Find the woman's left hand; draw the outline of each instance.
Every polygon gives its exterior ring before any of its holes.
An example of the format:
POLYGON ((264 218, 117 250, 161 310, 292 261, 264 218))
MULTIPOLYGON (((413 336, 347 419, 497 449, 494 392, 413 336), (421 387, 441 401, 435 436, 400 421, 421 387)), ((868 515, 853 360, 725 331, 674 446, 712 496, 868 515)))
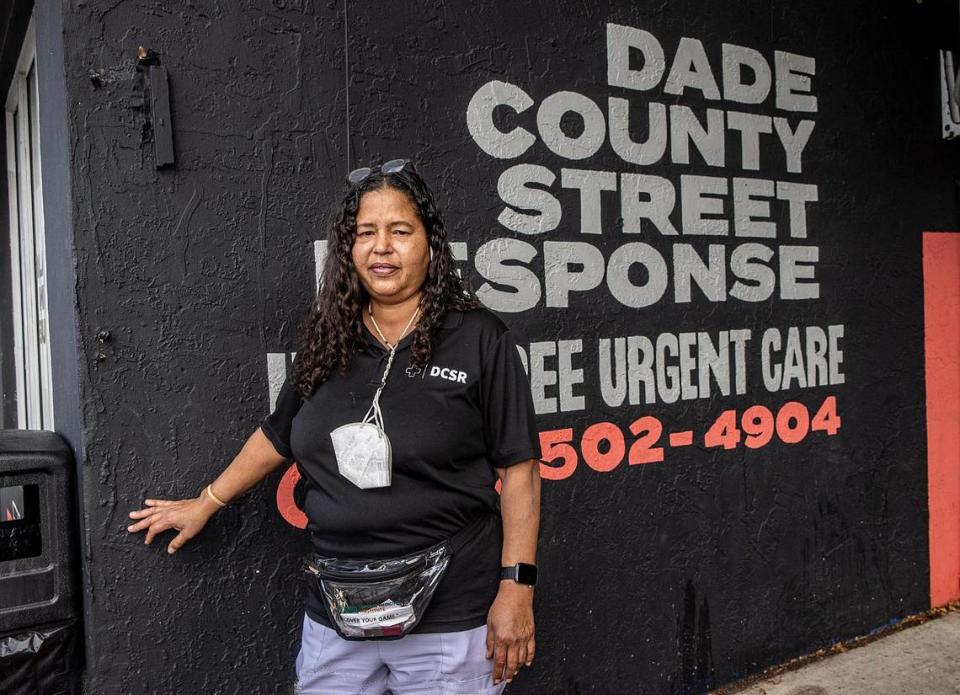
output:
POLYGON ((533 588, 508 580, 503 580, 497 595, 488 613, 487 628, 487 659, 493 658, 493 680, 496 685, 504 678, 509 684, 523 665, 532 665, 535 649, 533 606, 533 588))

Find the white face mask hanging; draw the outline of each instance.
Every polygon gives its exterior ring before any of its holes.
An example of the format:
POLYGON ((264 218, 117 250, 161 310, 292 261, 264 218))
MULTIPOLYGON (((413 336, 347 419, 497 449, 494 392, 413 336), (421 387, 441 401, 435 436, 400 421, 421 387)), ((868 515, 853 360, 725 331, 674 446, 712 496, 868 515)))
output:
POLYGON ((392 481, 392 455, 390 442, 384 430, 383 416, 379 404, 379 399, 385 385, 399 342, 406 334, 419 312, 419 306, 408 321, 396 343, 390 345, 373 317, 371 305, 368 309, 372 322, 382 341, 391 348, 381 382, 374 396, 372 404, 362 421, 344 424, 332 431, 330 435, 332 440, 339 473, 361 489, 389 487, 392 481))

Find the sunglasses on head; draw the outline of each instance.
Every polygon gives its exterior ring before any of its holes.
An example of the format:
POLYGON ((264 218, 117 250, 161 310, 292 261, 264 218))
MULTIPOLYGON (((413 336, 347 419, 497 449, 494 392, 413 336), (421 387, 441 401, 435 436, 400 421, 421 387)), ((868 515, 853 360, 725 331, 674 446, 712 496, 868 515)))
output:
POLYGON ((347 176, 347 181, 352 185, 357 185, 363 181, 374 172, 378 170, 384 174, 389 174, 396 173, 402 170, 412 160, 405 158, 398 158, 373 167, 363 167, 352 170, 347 176))

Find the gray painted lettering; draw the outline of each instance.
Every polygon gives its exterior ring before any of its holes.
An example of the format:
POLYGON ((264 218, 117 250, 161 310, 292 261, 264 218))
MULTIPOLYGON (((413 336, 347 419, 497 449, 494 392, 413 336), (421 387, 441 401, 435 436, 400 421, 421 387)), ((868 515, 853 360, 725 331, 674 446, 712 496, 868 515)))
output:
POLYGON ((844 324, 838 324, 836 325, 828 325, 827 329, 829 340, 829 355, 830 353, 829 372, 830 384, 841 384, 845 382, 845 375, 839 370, 843 360, 843 353, 839 346, 839 341, 844 335, 844 324))
POLYGON ((534 104, 531 97, 517 86, 497 80, 493 80, 483 85, 474 93, 467 107, 466 118, 468 130, 479 147, 490 156, 503 159, 515 158, 523 154, 537 140, 533 134, 519 126, 507 133, 497 130, 493 120, 493 110, 500 105, 507 105, 519 114, 534 104))
POLYGON ((775 50, 776 108, 790 111, 817 112, 817 97, 811 94, 811 76, 815 74, 815 59, 811 57, 775 50))
POLYGON ((673 184, 667 179, 659 176, 629 173, 623 173, 621 177, 621 211, 624 233, 642 233, 641 220, 648 219, 662 235, 679 235, 669 218, 676 204, 676 194, 673 184), (640 201, 640 194, 648 198, 640 201))
POLYGON ((705 128, 690 107, 679 105, 670 105, 670 126, 671 158, 674 164, 690 164, 689 144, 692 142, 708 166, 721 167, 725 166, 725 147, 724 112, 719 109, 707 109, 707 124, 705 128))
POLYGON ((703 215, 723 215, 723 199, 715 196, 723 196, 727 194, 728 188, 727 179, 720 177, 681 175, 682 234, 687 235, 725 235, 728 231, 728 220, 715 218, 703 219, 703 215))
POLYGON ((671 357, 676 357, 679 350, 679 342, 676 335, 669 333, 663 333, 657 336, 656 347, 656 368, 658 395, 663 403, 672 403, 677 401, 680 395, 680 381, 677 366, 668 364, 667 355, 669 351, 671 357))
POLYGON ((829 369, 827 357, 828 340, 826 332, 818 326, 807 326, 805 333, 805 346, 804 350, 807 364, 807 386, 829 385, 829 369))
POLYGON ((683 332, 678 335, 679 371, 682 400, 692 400, 698 397, 698 387, 693 377, 697 367, 696 347, 697 343, 697 334, 692 332, 683 332))
POLYGON ((627 393, 626 354, 626 339, 621 337, 611 339, 607 338, 600 339, 598 345, 598 365, 601 396, 607 406, 618 407, 622 405, 627 393), (614 348, 611 356, 611 344, 614 348))
POLYGON ((650 165, 659 162, 666 152, 667 138, 666 108, 663 103, 652 102, 648 103, 648 136, 646 141, 642 143, 633 142, 629 130, 629 118, 630 102, 623 98, 608 97, 609 138, 611 146, 615 153, 626 162, 641 165, 650 165))
POLYGON ((661 299, 668 285, 668 272, 666 263, 661 255, 647 243, 634 242, 622 245, 611 254, 608 263, 607 283, 611 293, 617 300, 629 307, 638 308, 652 305, 661 299), (630 266, 636 263, 644 264, 648 275, 645 285, 637 286, 631 283, 628 276, 630 266))
POLYGON ((557 397, 546 395, 546 388, 557 384, 557 372, 546 368, 545 359, 556 356, 556 343, 552 341, 532 342, 529 346, 530 362, 530 372, 531 390, 536 414, 557 413, 557 397))
POLYGON ((712 100, 720 100, 720 93, 711 68, 701 41, 687 37, 682 37, 680 41, 664 86, 663 91, 668 94, 681 95, 687 87, 699 90, 703 93, 704 98, 712 100))
POLYGON ((552 152, 568 159, 577 160, 593 156, 603 144, 606 136, 606 126, 603 113, 597 104, 587 97, 573 91, 560 91, 544 99, 537 112, 537 122, 541 139, 552 152), (578 137, 568 137, 560 127, 561 118, 568 112, 578 113, 584 124, 583 132, 578 137))
POLYGON ((607 82, 611 86, 637 90, 650 90, 659 83, 665 70, 665 58, 663 48, 654 35, 647 31, 628 26, 611 23, 607 23, 606 43, 607 47, 607 82), (643 58, 643 66, 640 70, 630 69, 630 48, 641 51, 643 58))
POLYGON ((510 206, 526 210, 537 210, 540 214, 528 214, 509 207, 504 207, 497 219, 506 228, 525 234, 538 234, 554 230, 560 223, 562 212, 559 200, 547 190, 527 186, 531 183, 551 186, 557 177, 550 169, 539 165, 529 164, 517 164, 504 171, 498 179, 498 191, 503 202, 510 206))
POLYGON ((573 340, 559 340, 557 344, 560 412, 567 412, 576 411, 585 409, 585 395, 574 395, 574 387, 584 382, 584 369, 574 369, 572 365, 573 355, 582 352, 583 340, 578 338, 573 340))
POLYGON ((737 329, 729 331, 729 340, 734 346, 735 384, 735 394, 740 395, 746 393, 747 386, 746 379, 746 343, 750 340, 752 333, 751 329, 737 329))
POLYGON ((627 341, 627 368, 630 405, 648 404, 656 401, 656 383, 653 371, 654 349, 653 343, 645 336, 628 336, 627 341), (644 387, 644 394, 641 400, 639 388, 641 381, 644 387))
POLYGON ((741 146, 741 168, 745 170, 760 170, 760 134, 768 134, 772 132, 772 120, 769 116, 733 111, 729 111, 726 116, 728 129, 739 131, 741 146))
POLYGON ((781 245, 779 249, 780 255, 780 298, 785 299, 814 299, 819 298, 819 282, 804 282, 804 280, 813 280, 815 275, 815 265, 819 258, 819 246, 803 246, 781 245))
POLYGON ((721 45, 722 55, 722 71, 723 93, 725 100, 748 104, 760 104, 768 97, 771 88, 772 76, 770 66, 760 52, 751 48, 724 43, 721 45), (743 67, 750 69, 753 75, 753 81, 749 85, 742 81, 743 67))
POLYGON ((776 282, 776 273, 767 265, 774 255, 773 250, 763 244, 755 243, 745 243, 736 247, 731 254, 730 263, 731 272, 739 279, 734 283, 729 292, 730 296, 743 301, 757 302, 766 300, 774 293, 776 282), (757 260, 763 261, 762 263, 754 262, 757 260))
POLYGON ((728 331, 720 331, 718 335, 718 346, 715 345, 707 332, 699 332, 697 341, 698 353, 697 361, 698 366, 699 398, 709 398, 711 394, 711 374, 722 396, 730 395, 730 375, 728 331))
POLYGON ((770 204, 769 199, 774 197, 775 187, 773 180, 734 177, 732 181, 734 216, 734 231, 736 236, 747 237, 776 238, 776 226, 774 222, 769 220, 758 220, 754 218, 770 218, 770 204))
POLYGON ((524 241, 507 238, 494 238, 479 247, 475 253, 474 262, 478 273, 487 281, 475 292, 484 304, 495 311, 515 313, 531 309, 537 305, 541 296, 541 289, 539 279, 535 273, 527 267, 516 263, 504 264, 503 259, 518 260, 528 264, 537 254, 536 248, 524 241), (495 288, 490 282, 513 288, 513 291, 506 291, 495 288))
POLYGON ((782 377, 782 368, 779 362, 773 362, 771 353, 775 351, 779 351, 781 347, 781 340, 780 331, 775 328, 767 328, 764 333, 761 342, 761 369, 764 386, 769 392, 775 392, 779 390, 782 377))
POLYGON ((806 238, 807 234, 806 225, 806 202, 818 202, 818 185, 777 181, 777 199, 787 200, 789 204, 790 236, 794 238, 806 238))
POLYGON ((788 121, 784 118, 773 118, 773 122, 786 156, 786 171, 793 173, 802 173, 802 153, 814 128, 815 122, 811 120, 800 120, 795 131, 791 131, 788 121))
POLYGON ((800 330, 796 327, 789 327, 783 361, 783 377, 780 388, 784 391, 792 387, 794 380, 800 389, 807 386, 800 330))
POLYGON ((601 191, 617 191, 617 178, 615 172, 570 169, 565 168, 561 170, 561 184, 562 188, 580 189, 580 232, 584 234, 602 234, 601 197, 601 191))
POLYGON ((569 293, 573 291, 584 292, 595 288, 602 282, 604 273, 604 259, 600 250, 591 244, 584 242, 554 242, 546 241, 543 246, 544 256, 544 270, 546 293, 546 307, 569 307, 569 293), (582 264, 582 271, 570 271, 570 264, 582 264))
POLYGON ((673 248, 674 252, 673 261, 675 302, 680 303, 688 303, 692 301, 691 280, 693 280, 709 301, 719 302, 726 300, 726 281, 725 246, 718 244, 711 244, 708 248, 708 264, 706 264, 691 244, 676 244, 673 248))

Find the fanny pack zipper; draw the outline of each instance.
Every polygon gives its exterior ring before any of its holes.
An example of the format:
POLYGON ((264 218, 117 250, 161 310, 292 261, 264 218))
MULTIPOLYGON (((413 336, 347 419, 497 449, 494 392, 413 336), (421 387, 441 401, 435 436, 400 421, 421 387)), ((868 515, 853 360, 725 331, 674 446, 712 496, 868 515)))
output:
POLYGON ((384 581, 405 575, 426 567, 427 561, 425 557, 416 562, 402 568, 379 574, 371 572, 364 573, 360 572, 338 572, 320 568, 311 562, 307 566, 307 571, 313 574, 318 578, 350 582, 373 582, 384 581))

